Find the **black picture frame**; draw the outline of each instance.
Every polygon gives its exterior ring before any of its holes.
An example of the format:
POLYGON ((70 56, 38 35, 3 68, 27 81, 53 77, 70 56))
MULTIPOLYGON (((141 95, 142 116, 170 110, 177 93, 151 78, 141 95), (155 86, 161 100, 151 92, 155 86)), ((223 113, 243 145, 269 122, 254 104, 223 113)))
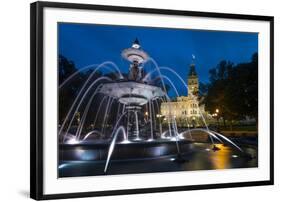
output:
POLYGON ((129 194, 148 193, 159 192, 182 191, 190 190, 207 189, 250 186, 269 185, 274 185, 274 98, 274 32, 274 17, 270 16, 247 15, 205 12, 200 12, 177 10, 143 8, 96 5, 68 3, 46 2, 36 2, 31 4, 30 11, 31 11, 30 26, 30 42, 31 50, 30 54, 31 68, 31 78, 30 82, 31 86, 30 93, 31 93, 30 102, 30 184, 30 197, 37 200, 70 198, 114 195, 129 194), (141 13, 158 14, 184 16, 209 17, 213 18, 236 19, 245 20, 266 21, 270 23, 270 107, 270 134, 270 180, 262 181, 232 183, 210 184, 186 186, 163 187, 123 190, 89 192, 45 195, 43 192, 43 134, 43 107, 44 103, 43 90, 43 31, 44 33, 43 26, 44 20, 43 9, 47 7, 53 8, 72 9, 109 11, 115 11, 135 13, 141 13))

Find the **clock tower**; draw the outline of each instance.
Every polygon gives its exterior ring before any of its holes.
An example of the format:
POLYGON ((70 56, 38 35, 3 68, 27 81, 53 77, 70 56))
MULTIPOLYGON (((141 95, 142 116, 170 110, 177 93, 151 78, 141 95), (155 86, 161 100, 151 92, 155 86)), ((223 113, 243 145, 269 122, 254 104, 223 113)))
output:
POLYGON ((198 94, 199 84, 198 80, 198 76, 195 69, 195 65, 194 63, 195 57, 196 56, 192 55, 192 64, 191 62, 189 72, 187 80, 188 86, 188 96, 195 95, 193 96, 197 96, 198 94))

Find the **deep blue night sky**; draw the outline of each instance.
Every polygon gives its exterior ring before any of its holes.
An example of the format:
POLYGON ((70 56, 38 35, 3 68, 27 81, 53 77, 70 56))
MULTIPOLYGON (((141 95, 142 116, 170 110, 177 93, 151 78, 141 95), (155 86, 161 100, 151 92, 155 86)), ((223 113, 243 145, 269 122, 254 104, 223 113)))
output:
MULTIPOLYGON (((166 66, 171 67, 178 72, 181 77, 185 80, 189 69, 189 65, 192 60, 192 53, 196 56, 195 63, 200 82, 208 83, 209 69, 214 67, 222 60, 228 60, 235 63, 249 62, 253 53, 258 51, 258 33, 252 33, 192 30, 138 27, 83 24, 75 24, 63 23, 59 25, 59 54, 63 55, 74 62, 77 68, 81 68, 87 65, 101 63, 105 61, 112 61, 124 72, 128 72, 128 63, 122 58, 120 54, 123 49, 130 47, 135 38, 138 38, 143 49, 157 62, 159 66, 166 66)), ((175 85, 179 87, 180 94, 186 94, 186 91, 182 85, 175 80, 175 85)))

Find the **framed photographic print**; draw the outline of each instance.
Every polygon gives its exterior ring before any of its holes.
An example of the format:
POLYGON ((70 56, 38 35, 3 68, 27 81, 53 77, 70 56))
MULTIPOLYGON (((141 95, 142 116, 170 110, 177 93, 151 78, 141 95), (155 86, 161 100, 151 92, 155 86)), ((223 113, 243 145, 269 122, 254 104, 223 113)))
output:
POLYGON ((49 199, 174 191, 262 185, 273 185, 273 17, 267 16, 246 15, 170 10, 79 4, 47 2, 36 2, 31 4, 31 197, 38 200, 49 199))

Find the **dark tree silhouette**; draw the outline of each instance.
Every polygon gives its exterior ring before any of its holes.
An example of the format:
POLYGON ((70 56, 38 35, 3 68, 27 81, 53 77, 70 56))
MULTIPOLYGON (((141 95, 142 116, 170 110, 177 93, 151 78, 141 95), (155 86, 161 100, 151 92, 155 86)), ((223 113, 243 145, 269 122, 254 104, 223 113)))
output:
MULTIPOLYGON (((73 102, 78 90, 81 85, 82 79, 82 75, 78 75, 70 82, 66 83, 66 85, 61 89, 59 89, 59 122, 61 123, 64 118, 66 115, 72 103, 73 102)), ((59 85, 60 85, 70 76, 77 71, 74 62, 73 62, 69 60, 65 57, 61 55, 59 55, 58 61, 59 85)))
MULTIPOLYGON (((79 72, 73 77, 65 83, 63 87, 59 88, 58 87, 59 97, 59 123, 63 123, 62 122, 70 109, 81 88, 86 80, 87 80, 92 72, 92 70, 87 70, 84 72, 79 72)), ((61 55, 59 55, 58 62, 58 66, 59 86, 78 70, 75 66, 74 62, 61 55)), ((102 74, 98 71, 92 78, 90 81, 93 81, 102 74)), ((83 104, 81 108, 83 108, 83 104)))
POLYGON ((235 65, 233 63, 225 61, 221 61, 216 68, 214 68, 209 71, 210 75, 210 82, 207 86, 207 92, 204 101, 207 110, 213 113, 218 108, 220 111, 219 115, 223 118, 225 124, 225 119, 228 121, 245 119, 243 118, 248 117, 254 118, 257 122, 258 114, 258 57, 257 53, 253 54, 251 62, 247 63, 243 63, 235 65))

